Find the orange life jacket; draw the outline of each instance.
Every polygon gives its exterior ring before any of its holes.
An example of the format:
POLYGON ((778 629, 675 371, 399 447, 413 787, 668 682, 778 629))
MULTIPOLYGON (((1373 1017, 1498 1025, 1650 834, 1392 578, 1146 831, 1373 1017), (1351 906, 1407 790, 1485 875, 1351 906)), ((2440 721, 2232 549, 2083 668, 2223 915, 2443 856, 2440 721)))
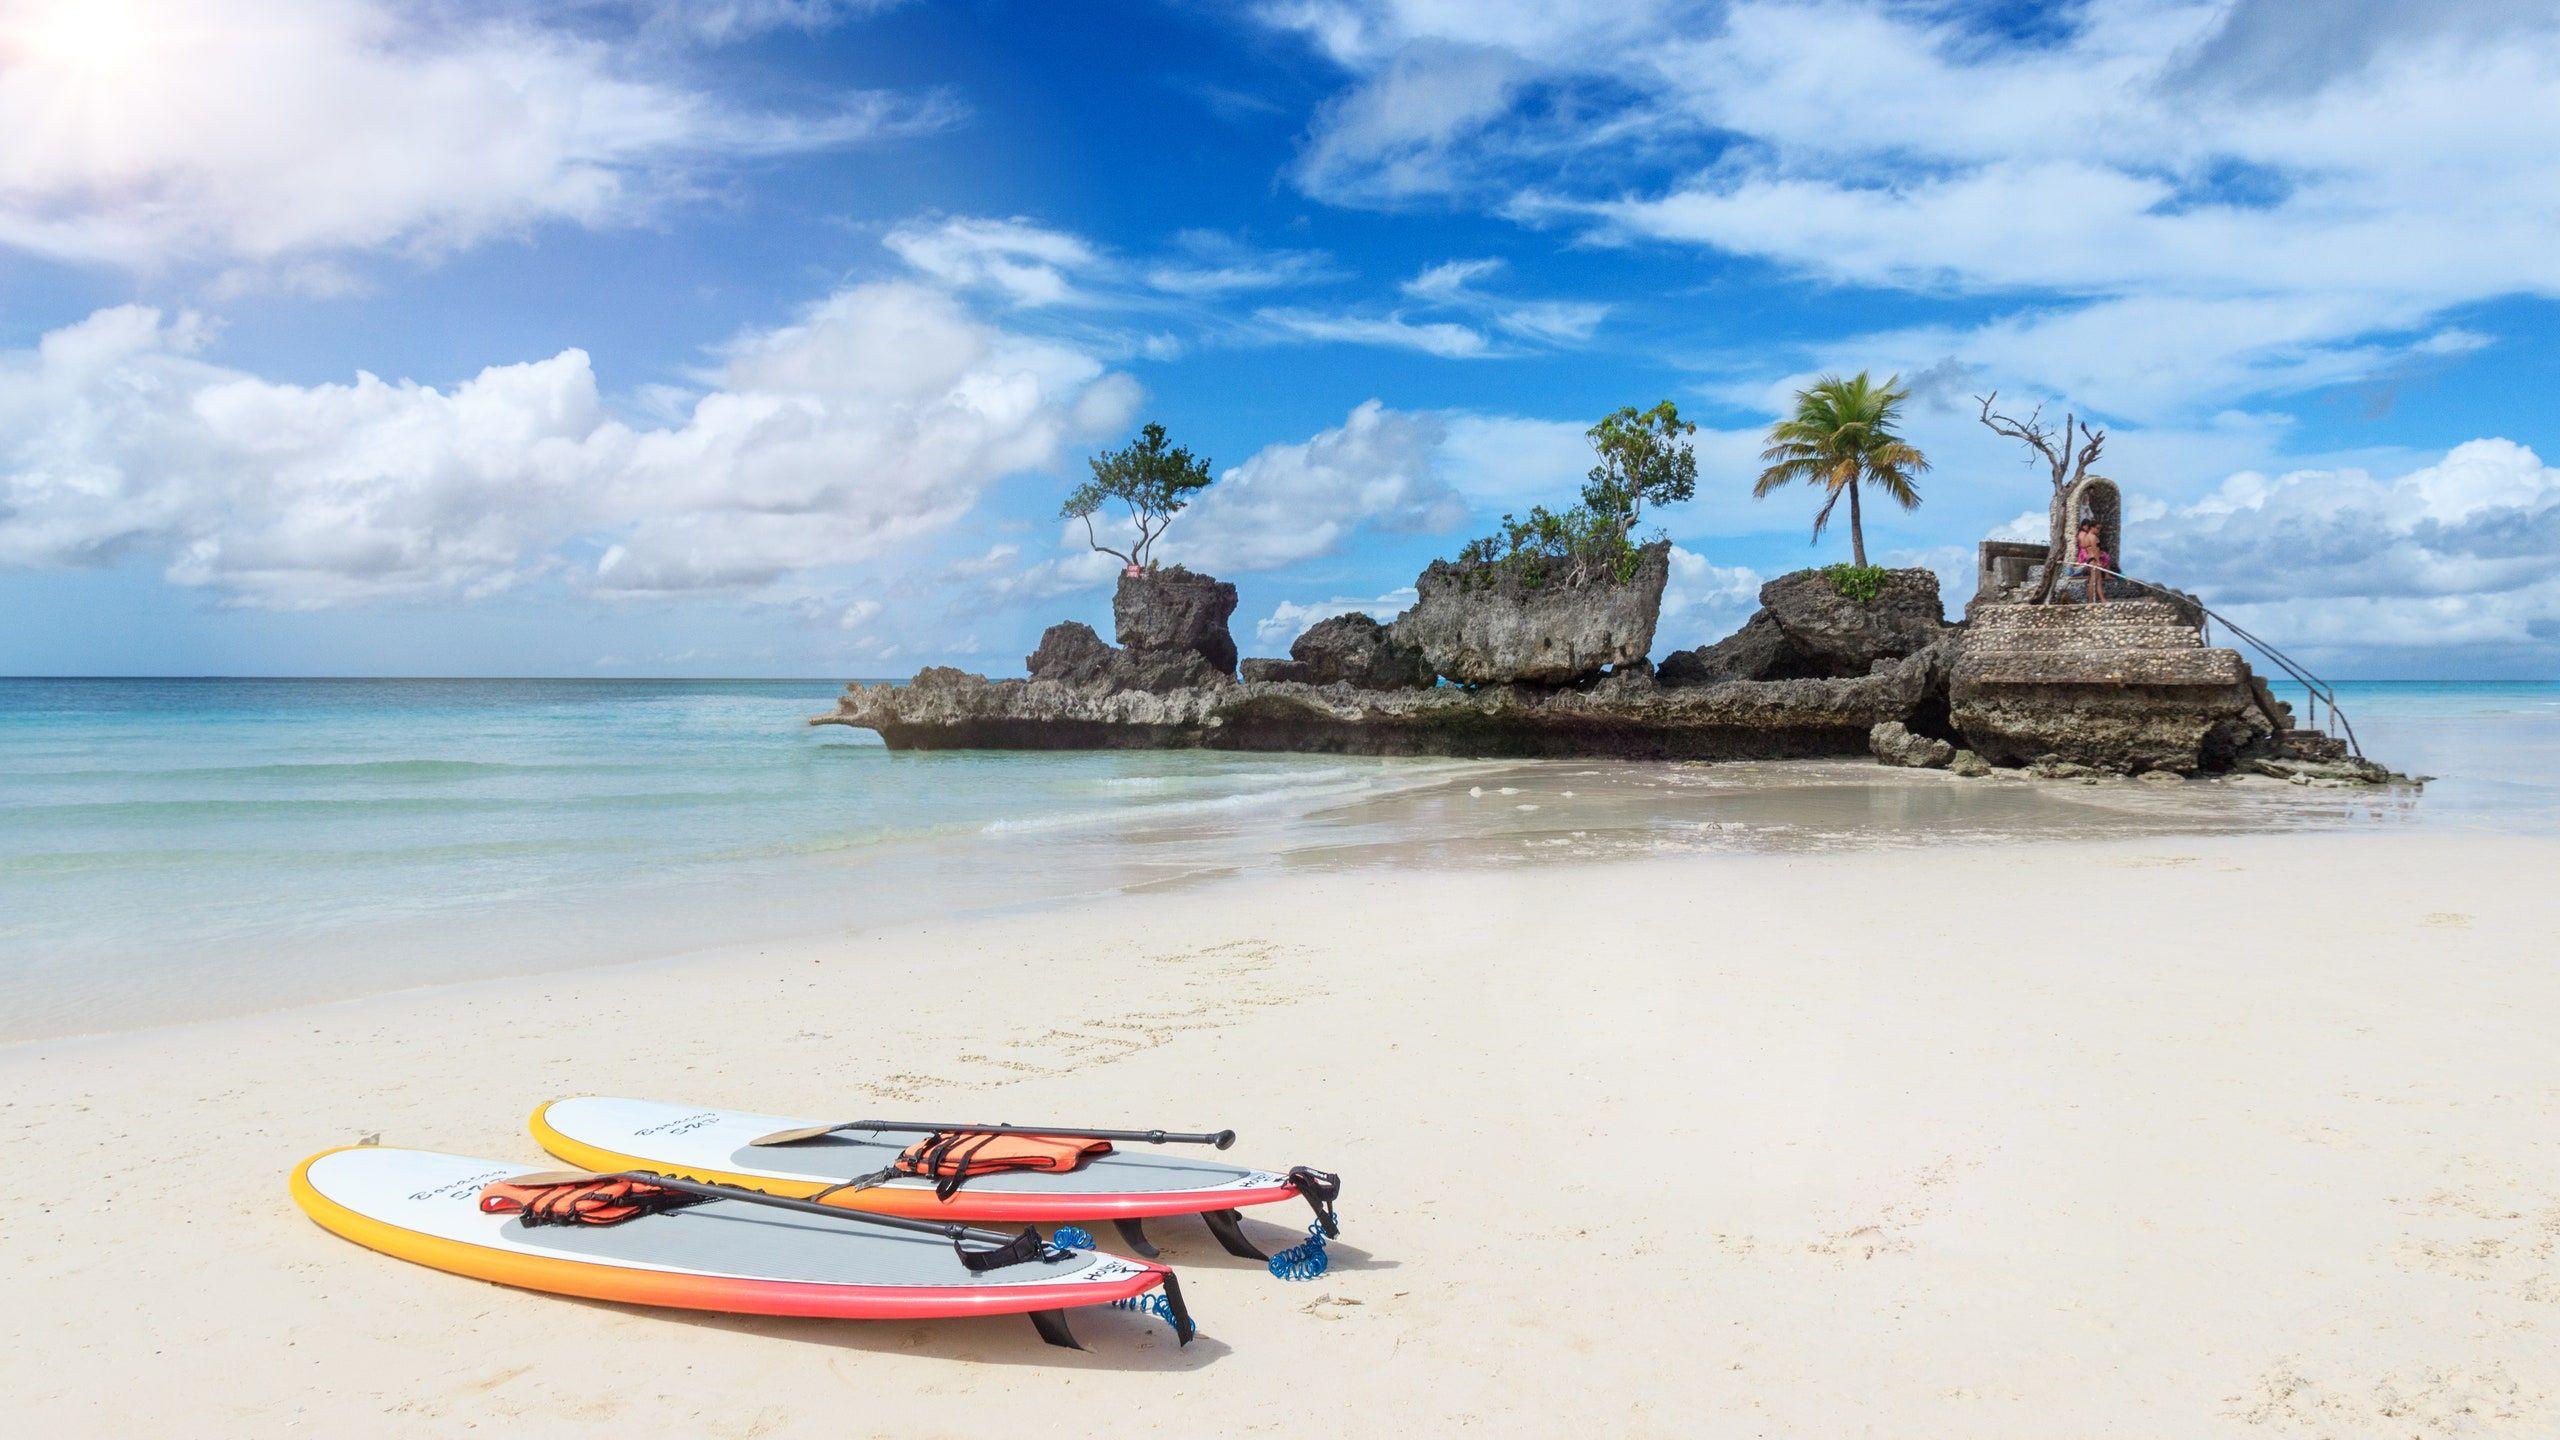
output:
POLYGON ((611 1226, 647 1214, 657 1213, 700 1202, 702 1197, 639 1181, 602 1177, 598 1180, 531 1186, 502 1181, 490 1183, 480 1192, 479 1209, 486 1214, 518 1214, 526 1226, 557 1225, 611 1226))
POLYGON ((935 1179, 937 1197, 947 1199, 970 1176, 1019 1170, 1065 1172, 1074 1170, 1088 1159, 1111 1152, 1109 1141, 967 1131, 937 1133, 903 1150, 894 1166, 899 1173, 935 1179))

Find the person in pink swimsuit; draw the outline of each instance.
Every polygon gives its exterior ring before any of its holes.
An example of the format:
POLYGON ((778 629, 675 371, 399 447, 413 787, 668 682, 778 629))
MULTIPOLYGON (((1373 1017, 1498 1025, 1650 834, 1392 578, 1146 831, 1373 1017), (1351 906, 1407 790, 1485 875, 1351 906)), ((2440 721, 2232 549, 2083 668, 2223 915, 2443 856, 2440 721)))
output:
POLYGON ((2106 573, 2117 569, 2114 557, 2104 550, 2100 528, 2095 521, 2084 521, 2078 528, 2072 564, 2066 574, 2078 582, 2082 599, 2089 603, 2101 603, 2105 600, 2104 583, 2106 573))

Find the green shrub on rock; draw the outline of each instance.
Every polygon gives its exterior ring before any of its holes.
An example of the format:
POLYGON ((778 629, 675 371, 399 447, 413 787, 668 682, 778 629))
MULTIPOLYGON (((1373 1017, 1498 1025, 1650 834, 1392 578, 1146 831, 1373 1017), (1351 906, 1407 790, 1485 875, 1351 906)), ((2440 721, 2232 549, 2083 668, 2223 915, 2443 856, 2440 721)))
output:
POLYGON ((1882 591, 1888 576, 1887 568, 1878 566, 1841 563, 1824 567, 1821 573, 1838 595, 1864 606, 1871 606, 1882 591))
POLYGON ((1674 403, 1666 399, 1647 412, 1623 406, 1587 431, 1601 462, 1589 470, 1579 504, 1561 513, 1534 506, 1525 520, 1506 513, 1496 534, 1468 542, 1457 558, 1485 582, 1507 572, 1530 588, 1603 582, 1623 584, 1634 579, 1643 561, 1633 534, 1645 505, 1683 502, 1695 495, 1696 462, 1688 439, 1696 425, 1680 420, 1674 403))

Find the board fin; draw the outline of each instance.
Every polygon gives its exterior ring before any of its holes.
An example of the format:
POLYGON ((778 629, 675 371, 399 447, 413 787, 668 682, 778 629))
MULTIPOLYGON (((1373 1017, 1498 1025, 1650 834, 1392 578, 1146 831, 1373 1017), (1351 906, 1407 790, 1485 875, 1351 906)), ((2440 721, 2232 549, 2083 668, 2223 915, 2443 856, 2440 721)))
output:
POLYGON ((1063 1310, 1029 1311, 1029 1317, 1043 1341, 1051 1345, 1081 1351, 1084 1347, 1077 1341, 1069 1327, 1063 1310))
POLYGON ((1234 1209, 1225 1209, 1202 1212, 1202 1218, 1222 1247, 1230 1254, 1258 1261, 1266 1261, 1269 1257, 1247 1238, 1242 1229, 1240 1212, 1234 1209))

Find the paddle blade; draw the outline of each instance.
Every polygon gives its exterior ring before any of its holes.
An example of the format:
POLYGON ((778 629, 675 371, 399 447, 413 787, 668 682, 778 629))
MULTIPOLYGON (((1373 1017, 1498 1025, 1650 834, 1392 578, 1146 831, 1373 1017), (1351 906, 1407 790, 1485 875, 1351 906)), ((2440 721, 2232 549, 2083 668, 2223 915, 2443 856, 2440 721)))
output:
POLYGON ((772 1146, 792 1144, 824 1137, 843 1127, 839 1122, 777 1131, 753 1139, 748 1143, 752 1146, 772 1146))
POLYGON ((602 1173, 582 1170, 554 1170, 511 1177, 503 1183, 530 1188, 539 1188, 559 1185, 591 1183, 611 1178, 602 1173))

